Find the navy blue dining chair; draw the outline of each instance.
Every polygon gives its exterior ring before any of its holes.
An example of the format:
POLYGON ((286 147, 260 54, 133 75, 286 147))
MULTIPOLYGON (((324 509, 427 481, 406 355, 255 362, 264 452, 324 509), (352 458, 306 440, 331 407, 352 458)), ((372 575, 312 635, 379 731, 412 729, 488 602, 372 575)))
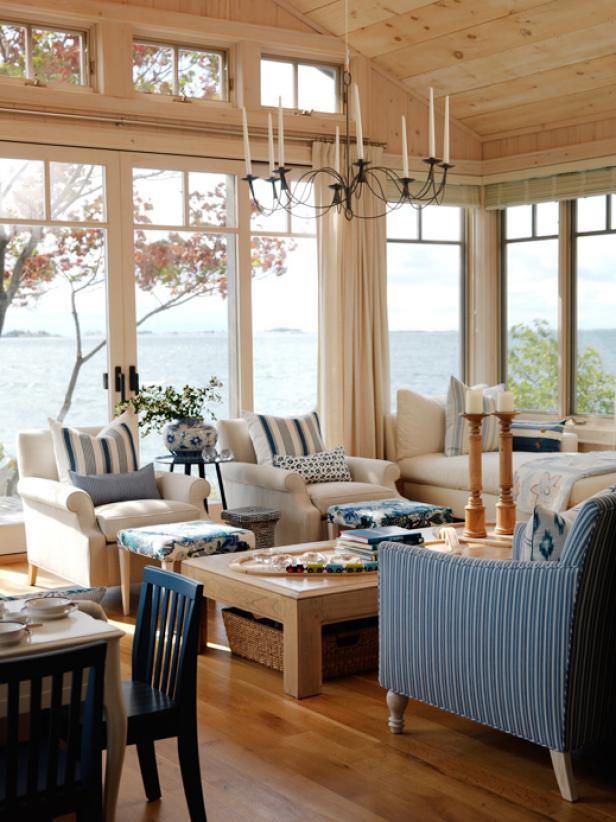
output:
POLYGON ((46 820, 75 811, 78 822, 99 822, 102 818, 103 693, 106 643, 101 642, 72 649, 13 658, 0 662, 0 688, 7 696, 2 712, 5 731, 0 748, 0 821, 7 822, 18 820, 46 820), (84 686, 86 691, 85 704, 82 700, 84 686), (68 702, 62 697, 67 694, 68 702))
POLYGON ((144 569, 133 644, 132 665, 132 679, 122 683, 128 720, 127 743, 136 745, 145 792, 149 802, 161 797, 154 741, 176 737, 182 779, 191 822, 205 822, 206 816, 199 761, 196 707, 196 681, 201 612, 203 601, 203 586, 177 574, 149 566, 144 569))

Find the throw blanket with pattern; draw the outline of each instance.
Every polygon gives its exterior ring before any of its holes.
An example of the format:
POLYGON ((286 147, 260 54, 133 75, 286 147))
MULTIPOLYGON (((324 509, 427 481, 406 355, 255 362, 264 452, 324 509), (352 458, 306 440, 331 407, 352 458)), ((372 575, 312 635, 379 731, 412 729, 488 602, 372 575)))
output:
POLYGON ((616 454, 613 450, 596 452, 549 455, 526 463, 516 470, 514 481, 514 498, 519 512, 530 515, 537 504, 555 511, 564 511, 567 507, 573 485, 582 478, 616 472, 616 454))

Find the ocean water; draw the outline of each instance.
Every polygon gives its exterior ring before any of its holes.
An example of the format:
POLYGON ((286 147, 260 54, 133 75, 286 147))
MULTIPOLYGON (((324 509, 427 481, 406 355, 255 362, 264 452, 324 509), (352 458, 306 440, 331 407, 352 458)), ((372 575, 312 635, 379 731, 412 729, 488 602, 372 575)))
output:
MULTIPOLYGON (((46 427, 48 416, 57 416, 62 406, 74 356, 74 342, 68 337, 28 338, 0 338, 0 443, 13 455, 16 433, 25 428, 46 427)), ((256 410, 276 414, 302 413, 316 406, 317 340, 314 334, 283 332, 268 332, 254 335, 254 390, 256 410)), ((177 386, 204 384, 212 374, 223 379, 223 403, 214 410, 219 418, 228 415, 229 356, 227 335, 220 333, 162 334, 139 334, 138 345, 141 383, 156 382, 177 386)), ((393 408, 397 387, 409 387, 426 394, 445 393, 450 375, 460 373, 459 339, 456 332, 393 331, 390 336, 391 388, 393 408)), ((107 368, 104 348, 84 365, 79 376, 67 423, 74 425, 98 424, 106 420, 106 394, 102 386, 102 374, 107 368)), ((581 331, 579 344, 593 346, 601 355, 606 369, 616 375, 616 330, 581 331)), ((142 458, 147 461, 165 451, 157 434, 142 441, 142 458)), ((96 337, 85 337, 84 353, 101 340, 96 337)))

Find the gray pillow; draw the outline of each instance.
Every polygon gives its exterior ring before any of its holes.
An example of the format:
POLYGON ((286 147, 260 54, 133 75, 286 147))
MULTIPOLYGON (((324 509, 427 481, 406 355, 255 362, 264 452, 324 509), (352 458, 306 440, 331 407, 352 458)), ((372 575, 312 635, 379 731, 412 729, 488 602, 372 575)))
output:
POLYGON ((123 473, 92 475, 80 474, 73 471, 69 471, 70 480, 73 485, 89 494, 95 507, 104 504, 122 501, 150 499, 160 499, 160 494, 156 484, 153 464, 149 464, 139 470, 123 473))

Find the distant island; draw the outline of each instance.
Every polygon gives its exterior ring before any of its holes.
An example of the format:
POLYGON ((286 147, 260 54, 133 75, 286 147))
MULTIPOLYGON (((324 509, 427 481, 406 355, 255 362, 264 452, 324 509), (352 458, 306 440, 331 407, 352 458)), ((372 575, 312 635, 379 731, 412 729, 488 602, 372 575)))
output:
POLYGON ((285 327, 278 327, 276 328, 269 329, 267 333, 280 333, 299 334, 303 334, 305 333, 302 329, 285 327))
POLYGON ((2 335, 6 338, 41 338, 58 337, 61 335, 54 334, 44 331, 15 330, 14 330, 6 332, 2 335))

